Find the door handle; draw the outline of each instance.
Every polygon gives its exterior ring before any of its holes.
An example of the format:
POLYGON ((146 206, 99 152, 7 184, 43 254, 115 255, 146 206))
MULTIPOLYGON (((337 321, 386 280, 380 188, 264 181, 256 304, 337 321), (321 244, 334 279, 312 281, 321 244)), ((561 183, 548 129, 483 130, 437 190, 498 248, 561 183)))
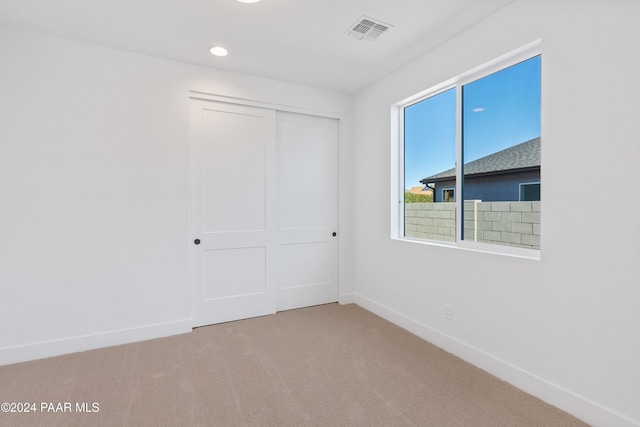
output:
POLYGON ((337 234, 338 233, 334 232, 332 234, 333 237, 337 236, 337 234))
POLYGON ((201 243, 200 239, 195 239, 194 242, 195 245, 199 245, 201 243))

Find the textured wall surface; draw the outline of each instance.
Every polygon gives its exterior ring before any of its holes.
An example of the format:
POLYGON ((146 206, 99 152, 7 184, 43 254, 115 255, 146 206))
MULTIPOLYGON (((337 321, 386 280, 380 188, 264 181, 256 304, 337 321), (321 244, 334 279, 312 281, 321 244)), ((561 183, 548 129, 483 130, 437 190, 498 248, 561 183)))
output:
MULTIPOLYGON (((540 249, 540 232, 541 202, 496 202, 464 201, 464 240, 483 242, 501 245, 540 249)), ((405 237, 451 242, 455 241, 455 220, 456 216, 454 203, 406 203, 405 208, 405 237)))

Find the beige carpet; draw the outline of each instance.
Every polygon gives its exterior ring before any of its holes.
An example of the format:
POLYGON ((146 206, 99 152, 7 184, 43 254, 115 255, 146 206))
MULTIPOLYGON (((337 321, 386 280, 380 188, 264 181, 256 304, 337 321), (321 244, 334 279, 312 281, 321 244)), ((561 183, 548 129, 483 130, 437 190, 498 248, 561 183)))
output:
POLYGON ((511 386, 355 305, 330 304, 279 313, 275 315, 200 328, 189 334, 0 367, 0 402, 36 403, 36 413, 0 413, 0 426, 439 426, 585 426, 575 418, 511 386))

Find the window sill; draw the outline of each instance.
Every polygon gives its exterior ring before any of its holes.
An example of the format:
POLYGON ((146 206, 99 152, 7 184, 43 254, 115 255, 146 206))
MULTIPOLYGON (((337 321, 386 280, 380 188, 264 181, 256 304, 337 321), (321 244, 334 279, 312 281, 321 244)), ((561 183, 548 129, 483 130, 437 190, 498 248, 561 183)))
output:
POLYGON ((449 248, 460 250, 511 257, 534 260, 541 260, 541 250, 517 247, 496 245, 476 242, 447 242, 427 240, 404 237, 391 237, 394 240, 430 246, 449 248))

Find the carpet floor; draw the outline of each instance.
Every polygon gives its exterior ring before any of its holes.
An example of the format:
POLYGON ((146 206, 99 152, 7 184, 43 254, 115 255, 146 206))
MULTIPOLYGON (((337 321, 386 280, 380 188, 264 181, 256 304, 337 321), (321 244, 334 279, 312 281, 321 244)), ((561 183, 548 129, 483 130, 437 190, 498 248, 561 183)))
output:
POLYGON ((15 411, 29 405, 30 412, 0 412, 0 426, 375 426, 500 426, 517 427, 522 426, 569 427, 587 425, 570 415, 529 395, 367 311, 355 305, 328 304, 195 329, 192 333, 0 367, 0 402, 14 402, 15 411))

